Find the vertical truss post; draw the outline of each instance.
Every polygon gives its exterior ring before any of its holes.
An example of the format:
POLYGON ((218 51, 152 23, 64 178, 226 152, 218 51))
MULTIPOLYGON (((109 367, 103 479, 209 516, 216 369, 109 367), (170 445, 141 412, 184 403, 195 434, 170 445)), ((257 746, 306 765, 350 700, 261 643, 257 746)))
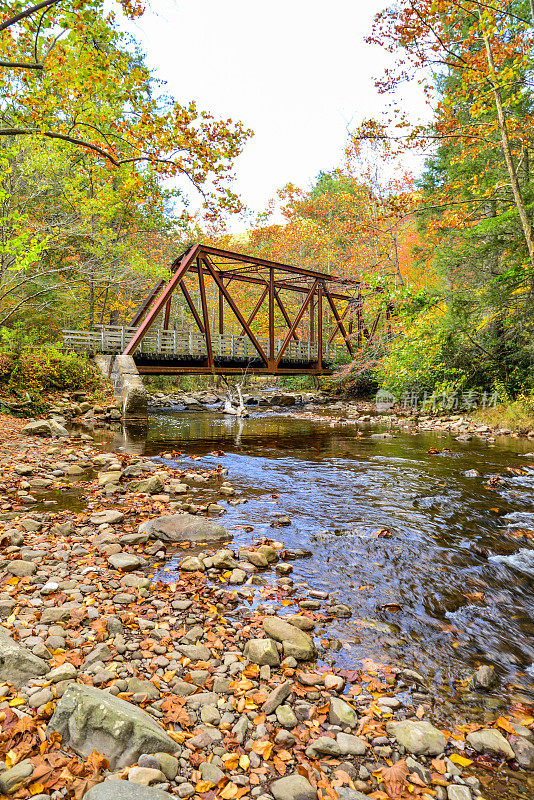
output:
MULTIPOLYGON (((318 314, 317 321, 318 356, 318 369, 322 371, 323 365, 323 308, 322 304, 323 294, 323 284, 322 282, 318 284, 317 295, 317 310, 318 314)), ((311 309, 313 309, 313 297, 312 302, 311 309)), ((312 318, 313 320, 313 313, 312 318)))
POLYGON ((310 303, 310 341, 313 342, 315 333, 314 328, 315 303, 315 299, 313 296, 310 303))
POLYGON ((268 323, 269 337, 269 356, 268 365, 270 370, 275 371, 275 361, 274 318, 275 291, 274 276, 274 270, 271 266, 269 270, 269 319, 268 323))
POLYGON ((224 335, 224 314, 223 295, 220 289, 218 291, 218 331, 220 335, 224 335))
POLYGON ((197 258, 198 272, 198 277, 202 309, 204 331, 206 343, 208 365, 210 369, 213 369, 214 363, 210 329, 209 314, 206 295, 202 262, 200 257, 197 258))
POLYGON ((169 325, 171 309, 172 297, 171 295, 168 300, 165 307, 164 319, 163 330, 167 330, 169 325))

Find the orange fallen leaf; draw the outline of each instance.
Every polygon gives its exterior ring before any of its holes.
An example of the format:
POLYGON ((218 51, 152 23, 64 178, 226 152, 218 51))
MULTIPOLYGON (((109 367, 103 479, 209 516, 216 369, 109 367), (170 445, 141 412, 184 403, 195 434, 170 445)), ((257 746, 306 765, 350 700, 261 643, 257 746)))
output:
POLYGON ((496 721, 496 725, 504 730, 512 735, 515 732, 513 726, 508 719, 502 716, 499 716, 496 721))

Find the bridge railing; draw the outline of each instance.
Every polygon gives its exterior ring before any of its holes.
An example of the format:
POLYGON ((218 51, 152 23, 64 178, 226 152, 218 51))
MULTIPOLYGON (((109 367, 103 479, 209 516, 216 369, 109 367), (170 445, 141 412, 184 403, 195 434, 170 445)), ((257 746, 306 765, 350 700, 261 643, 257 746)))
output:
MULTIPOLYGON (((165 356, 190 356, 194 358, 207 358, 206 337, 199 332, 155 329, 147 333, 139 345, 138 352, 144 354, 159 354, 165 356)), ((62 337, 66 347, 79 351, 91 350, 104 353, 122 353, 138 329, 134 327, 103 325, 87 331, 65 329, 62 337)), ((211 337, 213 356, 224 359, 252 360, 258 356, 255 346, 247 336, 239 335, 214 333, 211 337)), ((306 363, 318 361, 318 343, 314 341, 291 341, 284 351, 283 360, 306 363)), ((323 357, 325 361, 336 362, 337 346, 324 342, 323 347, 323 357)), ((257 337, 258 342, 267 354, 269 351, 269 338, 257 337)), ((283 342, 275 339, 275 356, 280 352, 283 342)))

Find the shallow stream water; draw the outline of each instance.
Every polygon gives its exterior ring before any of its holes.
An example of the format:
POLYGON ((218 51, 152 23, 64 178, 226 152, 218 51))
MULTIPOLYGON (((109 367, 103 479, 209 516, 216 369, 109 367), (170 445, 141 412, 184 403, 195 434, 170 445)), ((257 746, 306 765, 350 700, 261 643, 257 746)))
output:
POLYGON ((127 436, 116 435, 115 447, 159 458, 171 450, 183 451, 177 466, 226 466, 238 496, 248 499, 244 505, 230 506, 220 521, 235 534, 236 545, 266 536, 283 541, 287 546, 311 549, 312 557, 293 561, 295 583, 304 582, 312 589, 323 590, 352 609, 352 618, 329 624, 326 636, 337 638, 343 647, 332 655, 338 665, 357 667, 361 657, 415 668, 452 700, 461 684, 479 663, 495 664, 501 679, 500 687, 486 701, 491 708, 512 697, 534 698, 534 546, 529 537, 516 538, 518 530, 534 531, 534 455, 525 457, 534 444, 523 439, 499 439, 494 445, 477 438, 465 443, 439 433, 396 432, 393 439, 372 438, 384 428, 301 418, 298 412, 255 414, 243 421, 208 412, 175 412, 152 415, 146 432, 130 429, 127 436), (270 526, 280 511, 292 518, 290 527, 270 526), (430 456, 430 448, 449 448, 453 452, 430 456), (496 475, 504 478, 491 489, 485 483, 496 475), (481 477, 466 477, 465 471, 476 469, 481 477), (376 536, 384 527, 392 533, 390 537, 376 536), (192 463, 190 456, 202 456, 192 463))

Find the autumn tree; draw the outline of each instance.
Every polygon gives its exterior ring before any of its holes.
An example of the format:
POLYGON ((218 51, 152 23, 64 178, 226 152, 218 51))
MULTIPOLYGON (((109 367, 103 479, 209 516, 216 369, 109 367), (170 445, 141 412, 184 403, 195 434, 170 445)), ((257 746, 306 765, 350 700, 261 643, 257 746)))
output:
MULTIPOLYGON (((235 210, 239 203, 229 187, 232 164, 250 133, 239 123, 215 119, 207 112, 199 111, 194 101, 184 105, 165 95, 162 85, 155 81, 134 43, 118 28, 113 11, 106 11, 103 0, 46 1, 32 6, 16 2, 7 5, 8 18, 0 25, 3 68, 0 74, 0 137, 32 137, 66 141, 75 147, 84 149, 112 167, 148 164, 163 178, 181 178, 190 182, 203 195, 205 212, 214 216, 219 209, 235 210)), ((129 17, 140 16, 143 7, 134 0, 121 0, 120 4, 129 17)))
POLYGON ((420 182, 421 204, 417 210, 421 237, 420 264, 437 279, 425 298, 407 298, 414 324, 391 363, 390 373, 399 375, 403 349, 407 359, 413 336, 422 335, 436 365, 435 378, 431 369, 422 378, 417 369, 422 363, 419 355, 413 359, 413 372, 405 371, 405 380, 432 388, 433 382, 482 388, 493 386, 504 396, 529 390, 532 361, 534 265, 532 222, 533 188, 530 169, 533 114, 531 76, 534 36, 529 2, 523 1, 488 3, 462 0, 451 3, 426 0, 404 0, 376 17, 371 40, 396 55, 396 65, 377 81, 381 92, 394 94, 408 81, 420 81, 434 115, 430 123, 418 124, 400 110, 390 119, 368 120, 353 134, 355 142, 387 143, 393 157, 411 150, 427 158, 420 182))

